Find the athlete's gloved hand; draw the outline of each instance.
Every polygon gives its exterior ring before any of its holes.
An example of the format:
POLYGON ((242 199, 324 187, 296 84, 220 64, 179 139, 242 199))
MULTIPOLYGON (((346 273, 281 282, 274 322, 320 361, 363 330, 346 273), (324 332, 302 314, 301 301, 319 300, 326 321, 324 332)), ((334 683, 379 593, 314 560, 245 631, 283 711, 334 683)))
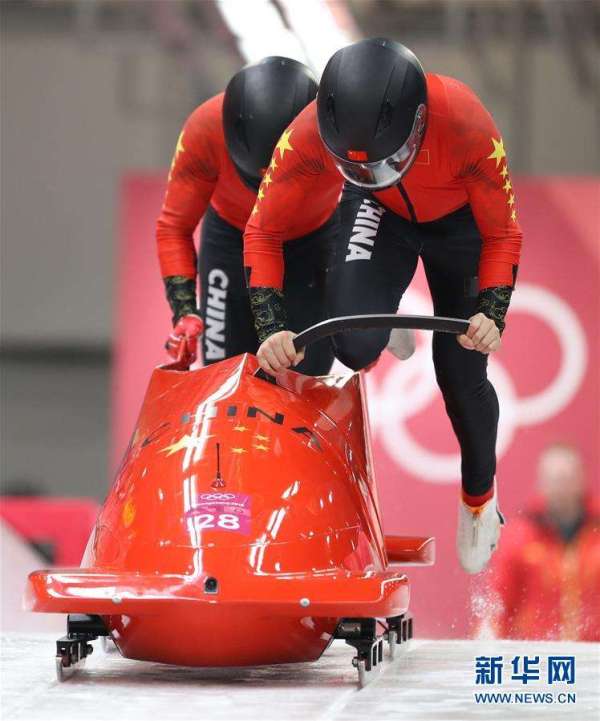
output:
POLYGON ((464 348, 468 350, 476 350, 484 354, 488 354, 500 348, 501 342, 500 331, 494 321, 486 316, 482 313, 478 313, 469 319, 470 325, 466 333, 457 337, 459 344, 464 348))
POLYGON ((257 353, 257 357, 260 365, 263 370, 272 375, 285 369, 299 364, 304 359, 304 350, 297 352, 294 347, 293 338, 297 335, 290 331, 284 330, 272 334, 262 343, 257 353))
POLYGON ((184 358, 191 364, 196 361, 198 340, 203 331, 204 325, 200 317, 192 314, 187 314, 180 318, 166 342, 165 347, 170 358, 174 360, 180 360, 184 358))

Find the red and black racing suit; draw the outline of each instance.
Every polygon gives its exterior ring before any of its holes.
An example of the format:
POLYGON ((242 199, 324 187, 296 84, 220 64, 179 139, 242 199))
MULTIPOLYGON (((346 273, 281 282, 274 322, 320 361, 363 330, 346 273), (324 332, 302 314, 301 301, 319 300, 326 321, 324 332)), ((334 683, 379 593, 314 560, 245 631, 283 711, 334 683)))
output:
MULTIPOLYGON (((489 113, 471 90, 455 79, 428 73, 428 117, 426 133, 416 161, 400 184, 374 193, 344 183, 318 133, 315 101, 305 108, 283 134, 284 150, 249 220, 245 234, 244 263, 249 271, 251 300, 261 338, 286 327, 282 281, 285 264, 283 250, 287 242, 297 236, 300 219, 304 233, 310 218, 315 228, 330 216, 343 189, 339 206, 341 227, 328 272, 327 312, 330 317, 368 313, 394 313, 421 257, 437 315, 468 318, 481 310, 502 329, 516 275, 523 237, 516 219, 515 200, 502 139, 489 113)), ((489 492, 495 472, 495 446, 498 417, 497 395, 487 377, 487 355, 463 349, 451 335, 434 334, 433 357, 437 377, 451 422, 461 447, 463 487, 466 496, 479 498, 489 492)), ((335 354, 343 363, 357 370, 375 361, 388 342, 389 330, 339 334, 334 340, 335 354)))
MULTIPOLYGON (((196 254, 192 235, 203 217, 198 268, 200 277, 200 312, 205 324, 202 345, 203 363, 210 363, 245 352, 256 353, 258 340, 251 311, 242 260, 243 244, 242 234, 259 192, 263 192, 241 178, 227 151, 222 124, 223 92, 200 105, 188 118, 179 137, 169 174, 166 195, 157 226, 157 239, 159 260, 175 322, 185 314, 196 312, 196 254)), ((289 307, 290 323, 299 330, 325 319, 324 282, 326 256, 337 228, 337 218, 328 216, 319 227, 302 230, 297 239, 286 247, 286 271, 284 284, 290 300, 289 307)), ((333 351, 328 343, 323 342, 312 350, 298 367, 299 371, 315 375, 328 373, 333 361, 333 351)))

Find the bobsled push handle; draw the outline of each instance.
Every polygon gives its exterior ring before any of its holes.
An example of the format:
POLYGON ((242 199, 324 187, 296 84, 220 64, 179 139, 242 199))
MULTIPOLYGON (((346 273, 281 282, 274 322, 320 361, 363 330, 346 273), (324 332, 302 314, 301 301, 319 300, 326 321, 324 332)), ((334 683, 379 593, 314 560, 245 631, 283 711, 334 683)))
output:
POLYGON ((294 346, 297 351, 321 339, 343 332, 358 330, 403 328, 407 329, 426 330, 456 334, 464 334, 469 326, 469 321, 462 319, 430 316, 385 314, 369 314, 334 318, 323 321, 308 328, 297 335, 294 339, 294 346))
POLYGON ((414 565, 419 565, 427 566, 435 564, 435 539, 432 537, 414 537, 385 535, 385 547, 389 564, 414 565))

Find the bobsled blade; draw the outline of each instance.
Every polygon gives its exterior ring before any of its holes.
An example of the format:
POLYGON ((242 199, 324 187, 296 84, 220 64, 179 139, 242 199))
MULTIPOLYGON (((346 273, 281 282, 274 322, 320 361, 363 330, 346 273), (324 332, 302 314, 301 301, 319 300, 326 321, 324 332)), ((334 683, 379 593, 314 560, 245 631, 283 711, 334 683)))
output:
POLYGON ((356 665, 358 673, 358 683, 359 689, 362 689, 371 683, 381 675, 383 670, 383 664, 378 664, 367 670, 367 664, 365 659, 353 659, 357 661, 356 665))

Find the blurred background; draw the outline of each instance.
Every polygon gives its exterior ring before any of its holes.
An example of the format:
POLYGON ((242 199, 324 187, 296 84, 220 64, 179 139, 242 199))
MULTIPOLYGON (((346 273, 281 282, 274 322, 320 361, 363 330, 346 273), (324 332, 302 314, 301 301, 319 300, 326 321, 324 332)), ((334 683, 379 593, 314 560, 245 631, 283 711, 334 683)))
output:
MULTIPOLYGON (((127 442, 151 368, 163 360, 162 345, 169 324, 155 254, 154 228, 170 160, 183 120, 199 103, 222 90, 231 75, 246 63, 274 53, 296 57, 320 72, 332 52, 360 37, 391 36, 413 49, 428 71, 455 76, 473 87, 494 116, 507 148, 525 240, 525 251, 512 313, 515 327, 491 372, 504 403, 498 463, 509 512, 523 515, 539 476, 538 460, 546 447, 559 441, 575 449, 585 488, 598 487, 598 283, 600 279, 600 3, 595 0, 41 0, 1 0, 1 213, 2 445, 1 490, 4 495, 86 498, 77 511, 67 506, 40 539, 20 517, 31 507, 2 505, 11 528, 31 537, 36 552, 56 561, 67 541, 50 530, 76 517, 83 528, 71 534, 84 544, 96 504, 104 498, 116 463, 127 442), (126 307, 140 310, 141 326, 133 329, 126 307)), ((453 541, 458 470, 455 444, 430 374, 416 381, 423 355, 399 369, 386 358, 369 378, 378 477, 387 531, 436 534, 440 540, 439 566, 416 573, 415 604, 426 635, 462 635, 482 626, 480 616, 488 616, 489 598, 481 583, 473 585, 455 567, 453 541), (439 609, 439 589, 454 587, 454 600, 448 609, 439 609), (411 413, 397 411, 388 399, 404 397, 411 413), (433 515, 425 512, 432 492, 440 499, 433 515)), ((428 296, 421 276, 406 297, 405 312, 428 311, 428 296)), ((56 512, 46 505, 38 512, 48 519, 56 512)), ((427 338, 419 346, 428 354, 427 338)))

